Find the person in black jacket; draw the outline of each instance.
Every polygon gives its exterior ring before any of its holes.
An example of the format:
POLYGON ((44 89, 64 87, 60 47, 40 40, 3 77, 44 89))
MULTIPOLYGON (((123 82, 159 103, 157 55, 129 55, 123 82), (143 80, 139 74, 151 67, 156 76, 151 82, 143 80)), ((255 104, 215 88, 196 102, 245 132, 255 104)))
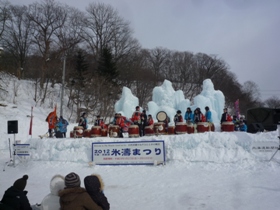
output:
POLYGON ((101 207, 102 207, 103 210, 109 210, 110 208, 110 204, 109 204, 107 199, 103 192, 104 188, 104 184, 102 178, 99 176, 101 175, 93 174, 84 178, 84 185, 88 193, 94 202, 101 207))
POLYGON ((28 177, 28 175, 24 175, 23 177, 19 179, 14 182, 13 186, 12 186, 6 190, 1 201, 1 203, 7 206, 11 207, 11 209, 20 210, 32 210, 32 208, 27 197, 27 191, 24 191, 24 188, 25 189, 28 177))

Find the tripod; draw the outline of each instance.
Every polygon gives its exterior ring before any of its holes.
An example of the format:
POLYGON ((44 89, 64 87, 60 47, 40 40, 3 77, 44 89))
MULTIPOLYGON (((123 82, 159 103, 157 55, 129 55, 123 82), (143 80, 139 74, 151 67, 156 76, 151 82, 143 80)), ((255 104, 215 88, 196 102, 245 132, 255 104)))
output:
POLYGON ((279 144, 278 148, 269 161, 269 163, 280 149, 280 136, 278 136, 279 140, 279 144))
MULTIPOLYGON (((5 167, 8 166, 15 166, 15 152, 14 150, 13 159, 12 157, 11 146, 10 137, 9 140, 9 148, 10 156, 10 160, 6 162, 4 166, 3 171, 5 171, 5 167)), ((15 133, 14 135, 14 140, 15 138, 15 133)), ((14 142, 15 144, 15 139, 14 142)))

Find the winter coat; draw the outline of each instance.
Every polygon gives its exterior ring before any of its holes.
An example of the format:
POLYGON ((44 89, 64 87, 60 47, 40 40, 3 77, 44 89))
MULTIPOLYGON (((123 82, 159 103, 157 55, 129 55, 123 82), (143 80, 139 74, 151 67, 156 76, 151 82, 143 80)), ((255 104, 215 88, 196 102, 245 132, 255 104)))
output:
POLYGON ((174 120, 175 124, 179 122, 183 122, 183 118, 182 115, 178 114, 177 113, 174 117, 174 120))
POLYGON ((104 186, 103 182, 100 176, 98 175, 93 174, 93 175, 85 177, 84 182, 85 187, 88 193, 91 197, 94 202, 98 205, 102 207, 103 210, 109 210, 110 208, 110 204, 109 204, 107 199, 103 192, 104 186))
POLYGON ((62 118, 59 119, 59 120, 61 123, 60 130, 62 133, 66 133, 67 131, 67 126, 69 125, 68 121, 62 118))
POLYGON ((102 208, 95 203, 91 198, 85 189, 80 187, 76 187, 72 188, 66 188, 63 190, 59 192, 60 200, 60 206, 61 206, 60 210, 102 210, 102 208))
POLYGON ((6 190, 2 199, 1 202, 2 203, 8 206, 13 208, 15 210, 32 210, 29 201, 27 197, 27 193, 29 192, 25 191, 19 190, 13 186, 12 186, 6 190))
POLYGON ((85 129, 89 128, 88 127, 87 118, 82 116, 79 121, 78 126, 81 126, 85 129))
POLYGON ((205 115, 206 121, 207 122, 212 122, 212 116, 211 111, 206 111, 205 115))
POLYGON ((193 113, 191 112, 186 112, 184 118, 186 121, 186 122, 190 122, 193 123, 193 113))
POLYGON ((41 204, 40 209, 43 210, 60 210, 60 206, 58 193, 65 188, 65 184, 64 177, 60 175, 56 175, 51 179, 50 184, 50 194, 46 195, 42 201, 41 204))

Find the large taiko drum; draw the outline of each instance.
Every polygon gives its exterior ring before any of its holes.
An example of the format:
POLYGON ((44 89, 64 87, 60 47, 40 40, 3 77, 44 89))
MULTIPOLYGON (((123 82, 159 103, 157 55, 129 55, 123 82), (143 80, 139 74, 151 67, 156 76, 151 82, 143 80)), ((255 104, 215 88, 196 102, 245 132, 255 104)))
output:
POLYGON ((234 130, 234 123, 229 121, 230 122, 223 122, 221 126, 221 131, 229 132, 233 132, 234 130))
POLYGON ((187 124, 183 122, 177 122, 175 126, 175 133, 178 134, 183 134, 187 133, 188 129, 187 131, 187 124))
POLYGON ((110 137, 114 137, 115 138, 119 136, 120 128, 118 125, 110 125, 109 128, 109 135, 110 137))
POLYGON ((168 134, 171 135, 175 134, 175 126, 168 126, 168 134))
POLYGON ((84 137, 88 138, 91 137, 91 130, 90 129, 86 129, 85 131, 84 129, 83 136, 84 137))
POLYGON ((165 127, 165 123, 163 122, 158 122, 154 123, 154 132, 157 134, 166 134, 165 127))
POLYGON ((129 137, 139 137, 139 126, 137 125, 130 125, 128 129, 129 137))
POLYGON ((108 130, 104 128, 102 129, 101 130, 101 136, 103 137, 107 137, 108 135, 108 130))
POLYGON ((187 133, 190 134, 194 133, 195 129, 194 128, 194 124, 192 123, 187 123, 187 133))
POLYGON ((101 126, 92 126, 91 131, 91 137, 100 137, 101 135, 101 126))
POLYGON ((209 130, 209 123, 207 122, 198 122, 197 125, 197 132, 200 133, 208 132, 209 130))
POLYGON ((154 131, 153 126, 145 126, 144 131, 145 129, 145 136, 150 136, 155 135, 154 131))
POLYGON ((161 111, 157 113, 156 117, 159 123, 160 122, 164 122, 167 118, 167 114, 163 111, 161 111))
POLYGON ((74 129, 74 138, 79 137, 77 138, 82 138, 83 137, 83 133, 84 129, 82 126, 75 126, 74 129))

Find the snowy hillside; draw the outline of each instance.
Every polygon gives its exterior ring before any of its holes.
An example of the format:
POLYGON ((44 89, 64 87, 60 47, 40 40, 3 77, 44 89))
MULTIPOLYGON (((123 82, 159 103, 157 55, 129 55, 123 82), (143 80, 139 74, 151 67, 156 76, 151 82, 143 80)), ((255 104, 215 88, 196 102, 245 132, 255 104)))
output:
MULTIPOLYGON (((6 171, 0 170, 0 196, 2 196, 5 190, 24 174, 29 174, 26 190, 29 190, 28 197, 31 204, 40 203, 49 192, 49 182, 53 175, 58 174, 66 175, 73 171, 80 175, 83 187, 83 177, 96 172, 101 175, 105 183, 105 192, 112 210, 154 210, 199 209, 232 210, 279 209, 280 185, 278 181, 280 170, 280 154, 276 153, 275 157, 270 162, 269 160, 277 149, 279 144, 278 131, 263 133, 252 134, 241 132, 220 132, 218 125, 216 132, 212 132, 176 135, 164 135, 134 138, 119 138, 101 137, 93 138, 63 139, 47 138, 41 139, 37 136, 47 132, 46 116, 52 109, 50 104, 41 106, 34 104, 28 90, 33 85, 23 80, 19 85, 17 96, 14 99, 13 82, 9 84, 10 91, 0 103, 0 130, 1 134, 0 149, 0 162, 4 169, 5 163, 10 159, 9 146, 9 139, 13 143, 14 135, 7 133, 7 120, 18 120, 18 133, 14 136, 16 140, 30 144, 30 159, 27 163, 16 160, 16 166, 5 166, 6 171), (144 141, 147 140, 164 140, 166 153, 166 164, 158 166, 137 166, 133 165, 107 166, 92 165, 88 164, 91 160, 91 146, 93 142, 144 141), (32 136, 29 135, 30 117, 32 105, 34 107, 32 136)), ((68 138, 70 132, 76 124, 70 123, 67 134, 68 138)))

